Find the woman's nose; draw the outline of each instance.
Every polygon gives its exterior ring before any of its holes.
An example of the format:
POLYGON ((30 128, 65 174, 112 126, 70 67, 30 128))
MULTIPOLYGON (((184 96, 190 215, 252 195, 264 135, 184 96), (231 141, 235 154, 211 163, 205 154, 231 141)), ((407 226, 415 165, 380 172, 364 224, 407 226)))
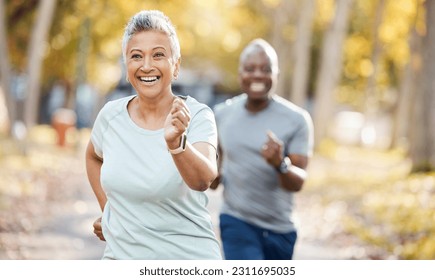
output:
POLYGON ((143 61, 143 63, 141 67, 143 70, 144 71, 149 71, 152 67, 152 62, 150 58, 145 57, 143 61))

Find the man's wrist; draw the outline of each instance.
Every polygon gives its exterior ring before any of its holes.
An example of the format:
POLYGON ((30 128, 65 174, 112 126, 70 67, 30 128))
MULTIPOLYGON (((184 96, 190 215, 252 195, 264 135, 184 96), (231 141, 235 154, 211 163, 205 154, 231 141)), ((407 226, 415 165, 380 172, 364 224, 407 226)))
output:
POLYGON ((291 161, 289 157, 284 157, 279 166, 275 167, 276 171, 281 174, 285 174, 288 173, 291 165, 291 161))

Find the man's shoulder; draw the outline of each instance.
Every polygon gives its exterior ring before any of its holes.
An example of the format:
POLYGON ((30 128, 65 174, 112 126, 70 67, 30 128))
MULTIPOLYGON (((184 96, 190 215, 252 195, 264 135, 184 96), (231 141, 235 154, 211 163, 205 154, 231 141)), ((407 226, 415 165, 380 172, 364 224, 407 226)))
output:
POLYGON ((277 110, 281 111, 282 113, 286 113, 292 115, 299 115, 304 117, 309 114, 307 110, 278 95, 274 95, 273 99, 276 105, 277 110))

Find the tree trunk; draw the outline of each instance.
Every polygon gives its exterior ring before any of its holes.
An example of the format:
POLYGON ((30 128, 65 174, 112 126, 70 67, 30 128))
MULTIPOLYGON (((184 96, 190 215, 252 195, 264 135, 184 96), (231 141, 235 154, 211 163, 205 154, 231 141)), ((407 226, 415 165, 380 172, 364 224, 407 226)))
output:
POLYGON ((379 67, 379 58, 381 54, 382 48, 378 36, 378 31, 381 23, 385 5, 385 0, 379 0, 378 5, 376 8, 375 17, 372 29, 373 42, 373 46, 371 58, 371 61, 373 65, 373 72, 368 76, 367 81, 366 89, 365 108, 365 115, 369 122, 374 122, 379 109, 377 102, 376 93, 377 85, 376 80, 379 67))
POLYGON ((302 9, 298 20, 297 37, 294 48, 294 58, 293 76, 291 80, 292 84, 291 97, 292 102, 300 106, 305 107, 306 103, 308 84, 308 80, 310 65, 310 47, 312 35, 312 27, 315 10, 315 0, 307 0, 303 2, 302 9))
POLYGON ((0 0, 0 79, 1 83, 0 86, 2 90, 0 90, 0 94, 3 94, 3 99, 0 95, 0 102, 4 101, 6 104, 0 104, 0 107, 6 108, 6 132, 11 136, 11 129, 12 125, 15 120, 16 112, 16 108, 15 103, 11 95, 10 88, 10 84, 11 78, 9 57, 8 48, 7 41, 8 43, 7 36, 6 13, 4 0, 0 0))
POLYGON ((413 111, 414 101, 418 91, 417 77, 421 76, 421 64, 422 58, 420 54, 421 48, 421 37, 419 36, 414 28, 410 35, 409 41, 410 49, 410 60, 403 69, 401 82, 398 94, 398 99, 395 106, 391 148, 400 148, 402 147, 406 149, 409 147, 409 141, 408 137, 411 128, 410 121, 413 111))
POLYGON ((331 120, 336 106, 335 97, 335 90, 340 80, 342 68, 342 47, 348 28, 348 17, 353 0, 338 0, 336 3, 335 16, 333 21, 329 28, 326 32, 323 44, 320 65, 315 94, 314 115, 315 145, 318 146, 321 140, 327 136, 328 124, 331 120))
POLYGON ((414 171, 427 171, 435 169, 435 110, 432 109, 435 108, 435 1, 425 1, 426 13, 426 34, 423 40, 423 67, 421 87, 415 101, 416 105, 414 112, 413 132, 411 134, 411 147, 410 152, 414 171))
POLYGON ((284 98, 289 99, 290 95, 288 84, 291 74, 291 68, 292 63, 290 54, 293 44, 289 42, 289 38, 284 38, 283 31, 286 26, 291 24, 293 16, 297 10, 295 0, 285 0, 287 1, 282 1, 278 7, 271 10, 270 18, 272 23, 271 38, 271 43, 275 48, 278 56, 280 72, 280 78, 278 81, 277 89, 277 93, 284 98))
POLYGON ((28 51, 28 57, 27 72, 28 76, 25 105, 24 121, 28 129, 29 129, 37 123, 37 119, 39 106, 40 92, 40 80, 45 44, 52 21, 56 5, 56 0, 40 0, 36 22, 32 31, 30 44, 28 51))

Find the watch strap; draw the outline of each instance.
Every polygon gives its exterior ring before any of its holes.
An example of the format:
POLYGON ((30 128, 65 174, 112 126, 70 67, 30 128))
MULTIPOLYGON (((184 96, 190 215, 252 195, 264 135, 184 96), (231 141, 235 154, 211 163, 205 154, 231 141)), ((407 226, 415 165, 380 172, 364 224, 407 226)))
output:
POLYGON ((174 155, 177 154, 184 152, 186 148, 186 144, 187 138, 186 134, 183 133, 181 136, 180 142, 180 146, 177 148, 172 150, 168 148, 168 151, 172 154, 174 155))

